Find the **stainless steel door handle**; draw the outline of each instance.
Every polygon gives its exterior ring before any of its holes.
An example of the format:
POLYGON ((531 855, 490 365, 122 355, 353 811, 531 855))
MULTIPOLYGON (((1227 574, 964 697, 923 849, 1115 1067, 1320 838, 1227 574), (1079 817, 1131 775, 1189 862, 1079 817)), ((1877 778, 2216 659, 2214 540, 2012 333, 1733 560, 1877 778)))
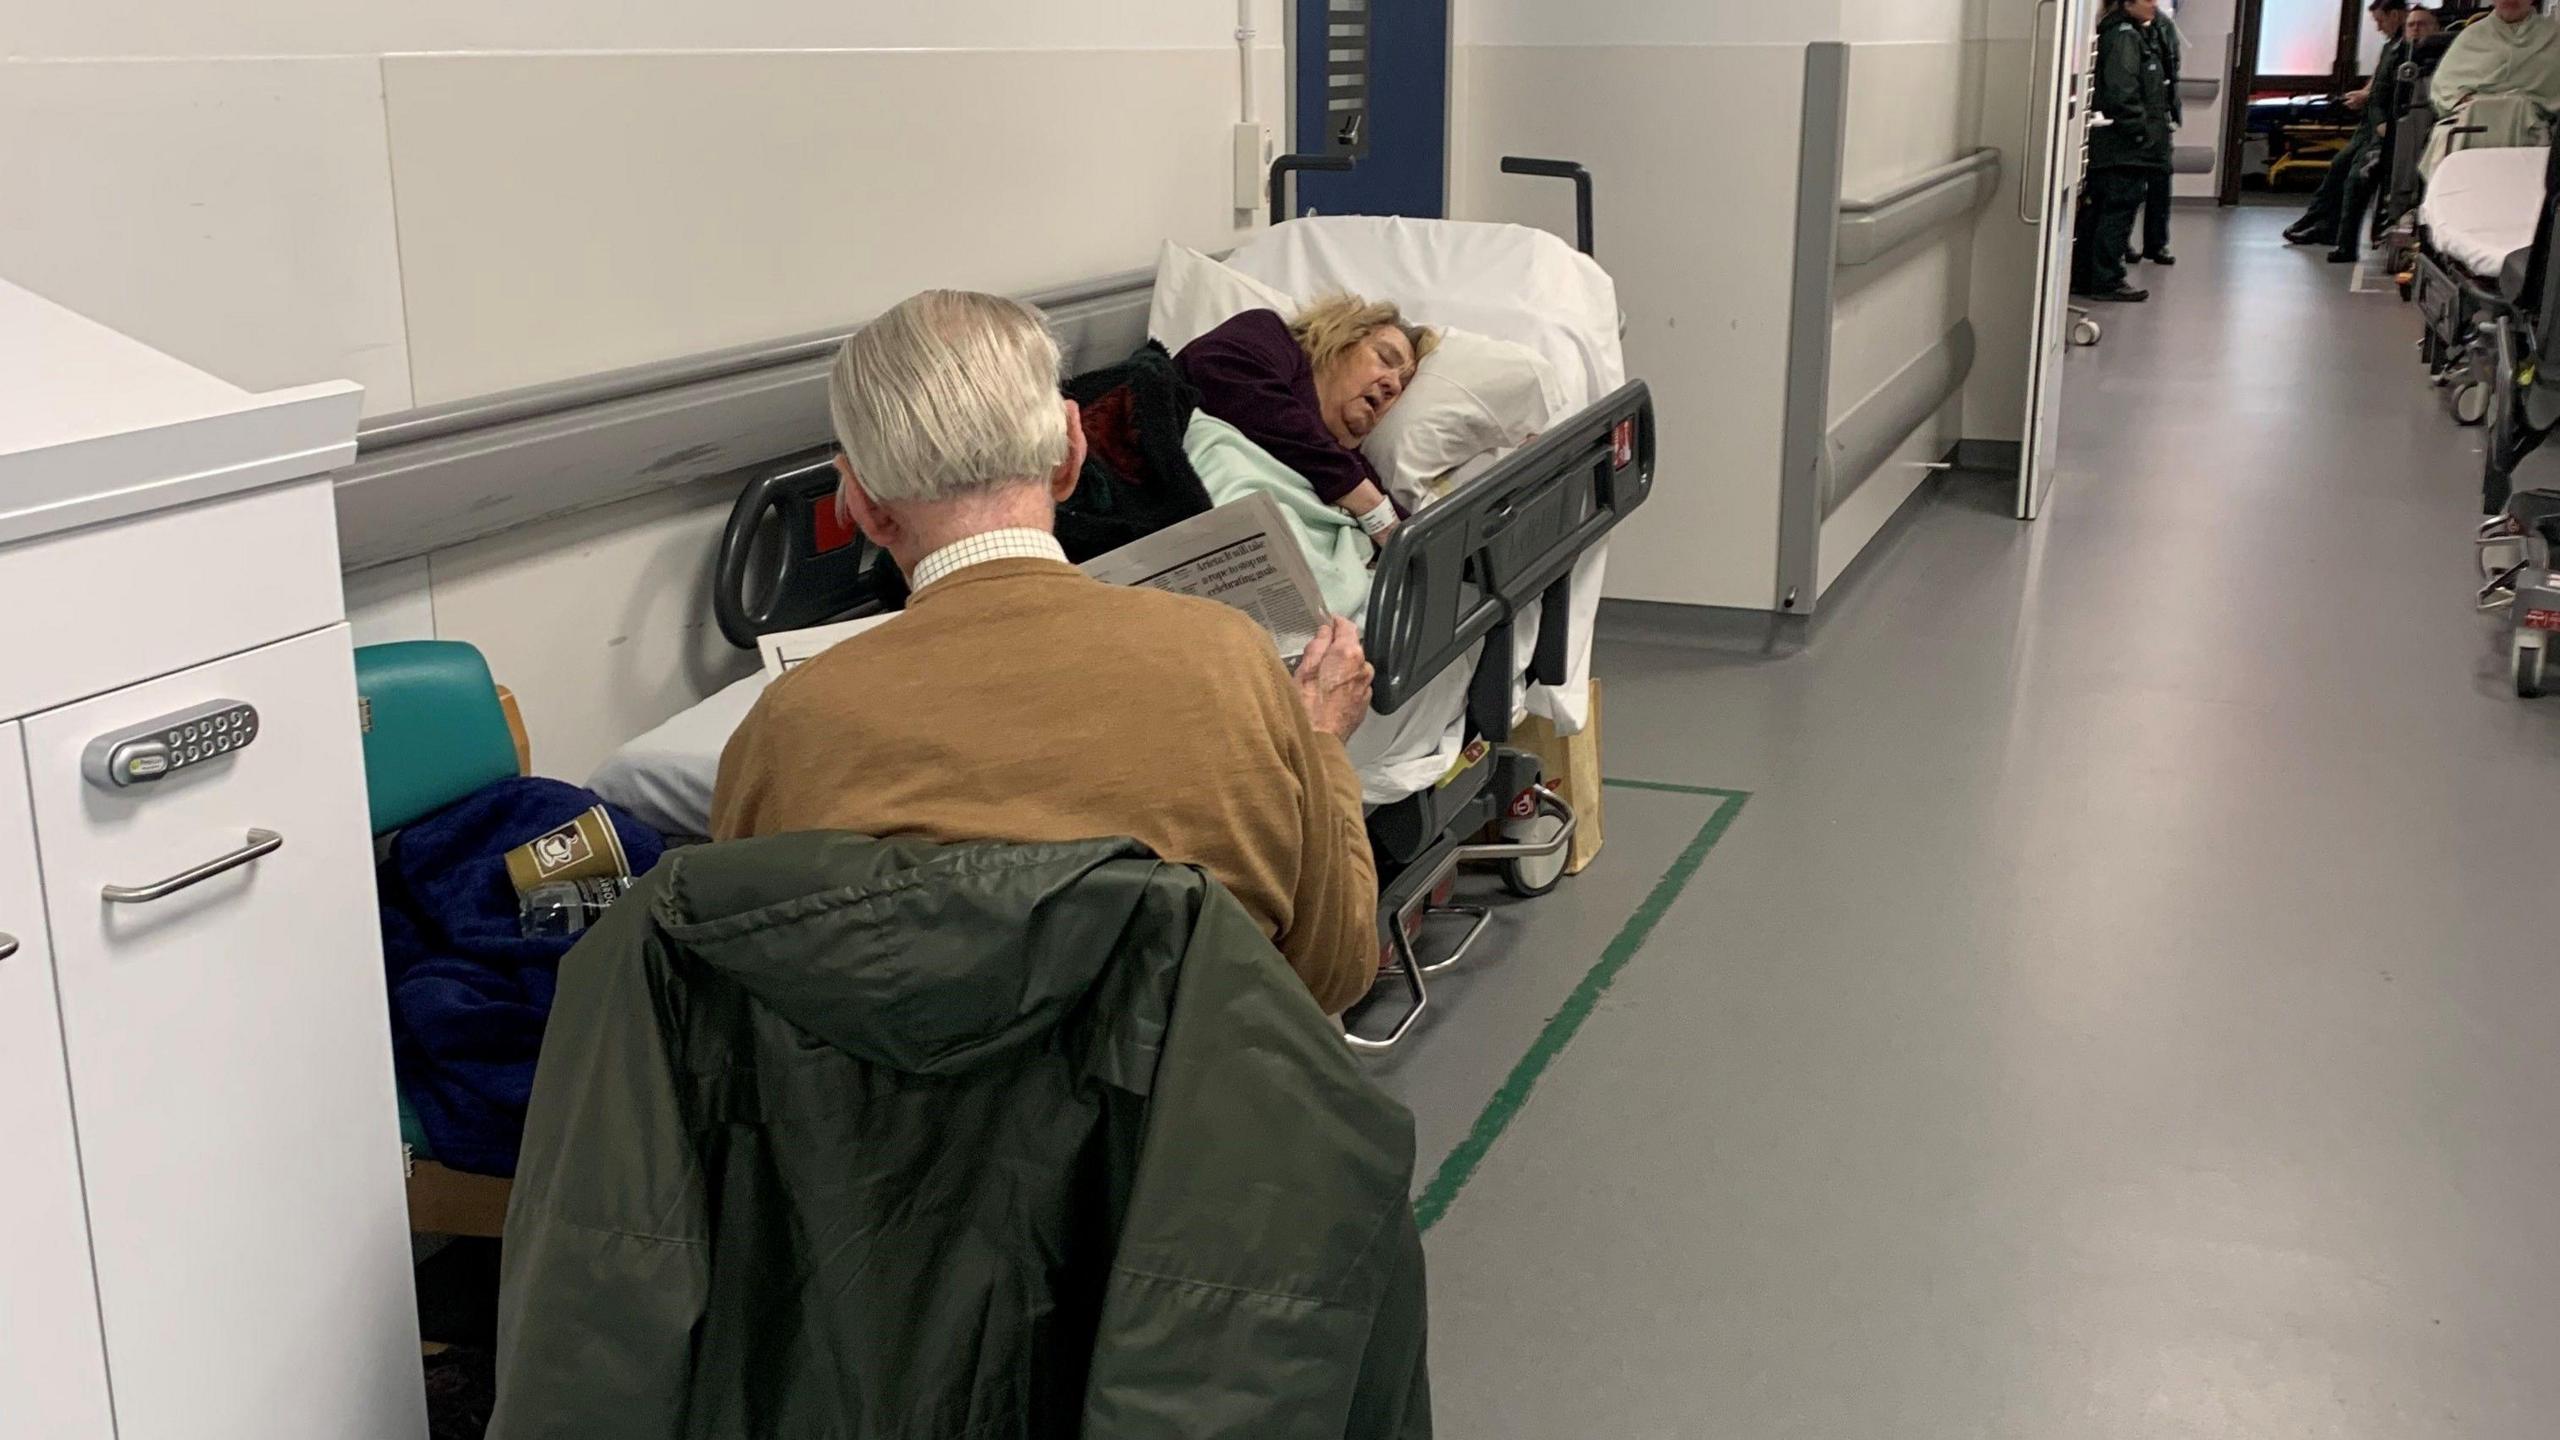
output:
POLYGON ((247 831, 245 845, 239 849, 155 883, 132 887, 110 885, 102 888, 102 900, 116 904, 142 904, 161 900, 222 874, 252 864, 283 847, 284 838, 276 832, 253 828, 247 831))
POLYGON ((20 942, 13 936, 0 932, 0 961, 4 961, 16 955, 20 948, 20 942))

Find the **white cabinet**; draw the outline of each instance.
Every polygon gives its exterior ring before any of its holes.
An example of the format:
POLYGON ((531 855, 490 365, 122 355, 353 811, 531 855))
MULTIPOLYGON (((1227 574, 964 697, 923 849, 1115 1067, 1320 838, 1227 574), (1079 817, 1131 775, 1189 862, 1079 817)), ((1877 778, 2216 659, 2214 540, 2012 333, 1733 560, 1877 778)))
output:
POLYGON ((360 392, 341 384, 252 396, 0 281, 0 928, 18 947, 0 963, 0 1440, 418 1440, 426 1427, 357 705, 337 567, 331 469, 352 456, 360 392), (256 708, 255 737, 180 735, 201 761, 121 787, 86 772, 91 741, 215 706, 256 708))
POLYGON ((341 625, 30 718, 25 731, 97 1279, 120 1440, 257 1440, 414 1434, 422 1417, 416 1330, 365 799, 350 644, 341 625), (83 776, 83 756, 94 739, 222 704, 253 706, 260 720, 253 742, 158 782, 117 791, 83 776))
POLYGON ((112 1430, 54 979, 18 725, 0 722, 0 1436, 7 1440, 110 1440, 112 1430))

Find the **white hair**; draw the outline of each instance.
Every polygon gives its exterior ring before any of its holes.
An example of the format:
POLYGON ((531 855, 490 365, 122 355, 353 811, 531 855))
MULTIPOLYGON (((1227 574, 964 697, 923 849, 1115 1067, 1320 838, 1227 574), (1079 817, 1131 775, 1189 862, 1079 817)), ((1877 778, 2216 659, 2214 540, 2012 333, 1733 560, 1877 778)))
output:
POLYGON ((988 487, 1043 478, 1066 460, 1069 443, 1059 387, 1060 351, 1039 311, 1013 300, 971 291, 933 290, 910 297, 845 340, 830 371, 829 400, 834 430, 863 489, 879 502, 948 500, 988 487))

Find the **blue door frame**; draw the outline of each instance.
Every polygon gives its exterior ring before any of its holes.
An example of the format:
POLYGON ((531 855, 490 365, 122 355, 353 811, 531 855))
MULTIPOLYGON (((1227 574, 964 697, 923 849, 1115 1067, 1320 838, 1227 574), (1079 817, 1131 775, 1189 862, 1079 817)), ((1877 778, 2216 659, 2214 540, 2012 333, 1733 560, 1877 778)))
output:
POLYGON ((1298 0, 1294 38, 1296 89, 1295 151, 1313 155, 1342 153, 1331 110, 1330 31, 1338 2, 1354 12, 1338 18, 1354 21, 1364 8, 1371 28, 1367 82, 1366 132, 1354 148, 1356 167, 1347 173, 1304 172, 1298 176, 1294 213, 1365 214, 1440 218, 1445 215, 1449 33, 1448 0, 1306 0, 1298 0))

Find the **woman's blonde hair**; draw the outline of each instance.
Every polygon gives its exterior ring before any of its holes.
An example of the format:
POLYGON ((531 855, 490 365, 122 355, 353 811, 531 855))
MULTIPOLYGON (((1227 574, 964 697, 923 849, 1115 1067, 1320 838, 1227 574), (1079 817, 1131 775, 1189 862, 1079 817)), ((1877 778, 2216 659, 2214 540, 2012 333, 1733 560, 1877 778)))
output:
POLYGON ((1317 300, 1302 310, 1289 324, 1290 331, 1319 372, 1379 330, 1391 326, 1402 331, 1413 349, 1417 365, 1438 346, 1438 332, 1406 320, 1392 302, 1370 302, 1352 294, 1337 294, 1317 300))

